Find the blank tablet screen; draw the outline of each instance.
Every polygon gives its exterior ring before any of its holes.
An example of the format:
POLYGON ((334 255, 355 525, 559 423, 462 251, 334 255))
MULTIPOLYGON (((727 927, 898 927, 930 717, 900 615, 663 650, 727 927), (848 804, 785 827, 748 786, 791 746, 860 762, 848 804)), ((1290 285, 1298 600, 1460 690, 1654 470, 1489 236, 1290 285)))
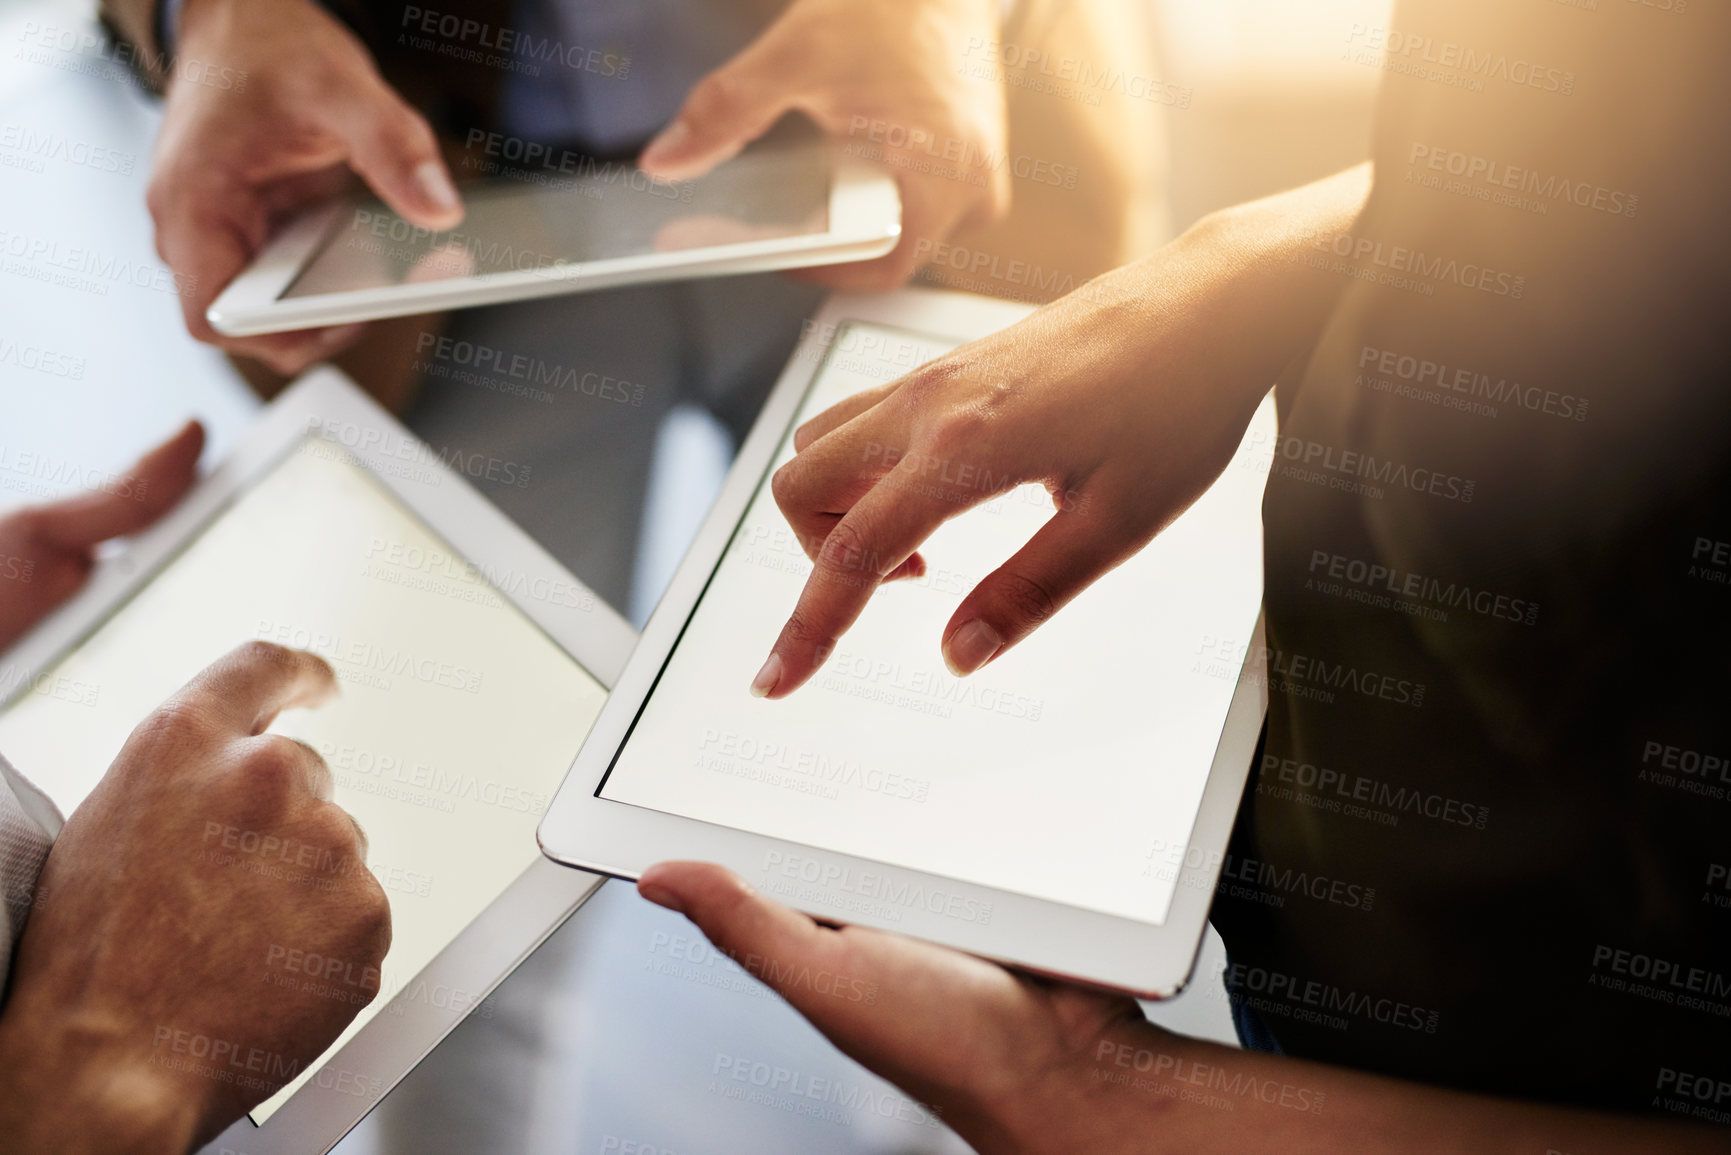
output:
MULTIPOLYGON (((770 493, 766 475, 598 793, 600 797, 862 858, 1150 923, 1164 922, 1176 882, 1168 850, 1186 847, 1239 674, 1202 661, 1204 639, 1250 641, 1261 601, 1261 472, 1243 449, 1210 492, 1137 556, 1105 577, 1022 644, 969 678, 953 678, 940 658, 940 634, 965 593, 1024 544, 1054 512, 1052 498, 1037 485, 1015 489, 947 523, 922 547, 928 574, 881 588, 820 673, 781 702, 753 699, 747 690, 812 569, 770 493)), ((893 379, 950 347, 945 341, 857 323, 839 330, 774 462, 792 457, 792 428, 853 392, 893 379)), ((919 462, 953 484, 994 485, 959 462, 919 462)))
MULTIPOLYGON (((506 573, 483 574, 462 559, 336 444, 310 437, 213 520, 192 543, 54 668, 39 676, 0 716, 0 748, 68 814, 94 787, 136 724, 211 661, 250 638, 314 650, 332 663, 341 683, 341 696, 317 709, 285 714, 272 729, 305 740, 322 752, 336 779, 335 800, 358 819, 369 840, 368 862, 391 900, 393 936, 376 997, 343 1036, 344 1041, 400 994, 462 1011, 478 992, 417 991, 415 976, 538 857, 536 825, 605 699, 606 689, 498 592, 499 586, 571 605, 587 593, 506 573)), ((236 870, 271 871, 318 887, 321 870, 242 831, 208 828, 199 855, 236 870)), ((267 962, 284 983, 314 983, 347 998, 348 970, 333 978, 286 950, 267 962)), ((319 1067, 316 1063, 253 1113, 260 1124, 319 1067)), ((443 480, 424 461, 394 462, 432 485, 443 480)))
POLYGON ((823 233, 829 230, 830 166, 822 143, 766 145, 746 153, 697 180, 675 184, 653 182, 632 166, 575 164, 555 149, 513 177, 465 187, 465 221, 452 231, 436 233, 412 225, 375 201, 344 216, 283 296, 293 298, 491 274, 555 269, 565 265, 823 233))

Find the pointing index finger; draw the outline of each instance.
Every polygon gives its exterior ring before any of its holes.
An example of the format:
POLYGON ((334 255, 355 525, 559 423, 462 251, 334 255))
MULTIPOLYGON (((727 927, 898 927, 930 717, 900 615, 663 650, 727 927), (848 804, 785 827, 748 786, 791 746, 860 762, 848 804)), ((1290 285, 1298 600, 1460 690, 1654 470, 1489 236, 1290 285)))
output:
POLYGON ((194 677, 181 692, 181 697, 197 703, 235 732, 253 737, 266 730, 282 710, 319 704, 336 694, 338 687, 336 676, 329 664, 314 654, 261 641, 251 641, 235 649, 194 677))
POLYGON ((827 533, 797 604, 750 689, 756 697, 784 698, 809 679, 830 655, 839 637, 853 625, 878 587, 909 558, 928 535, 958 510, 924 496, 911 496, 897 487, 879 484, 864 497, 827 533))

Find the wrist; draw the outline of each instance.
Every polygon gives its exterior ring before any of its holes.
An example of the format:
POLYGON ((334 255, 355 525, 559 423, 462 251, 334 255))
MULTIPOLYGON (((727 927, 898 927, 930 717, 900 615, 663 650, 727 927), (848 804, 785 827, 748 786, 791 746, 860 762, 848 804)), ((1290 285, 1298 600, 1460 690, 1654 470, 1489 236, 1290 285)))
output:
POLYGON ((27 1155, 52 1152, 58 1155, 104 1152, 147 1153, 187 1151, 198 1133, 198 1108, 183 1086, 153 1069, 136 1047, 126 1047, 120 1031, 112 1024, 80 1023, 70 1016, 37 1014, 14 997, 0 1021, 0 1133, 9 1136, 8 1150, 27 1155))
POLYGON ((1307 186, 1216 211, 1199 221, 1186 236, 1195 234, 1236 271, 1237 290, 1241 295, 1279 301, 1308 334, 1342 294, 1346 279, 1318 268, 1311 258, 1329 250, 1335 237, 1351 231, 1370 194, 1373 168, 1366 163, 1307 186))
POLYGON ((167 29, 179 53, 197 44, 206 56, 227 44, 235 48, 244 48, 261 35, 275 35, 285 28, 292 28, 296 17, 310 11, 322 16, 324 12, 316 0, 161 0, 165 11, 173 11, 175 22, 167 29))
POLYGON ((1181 1109, 1176 1097, 1162 1093, 1166 1072, 1194 1062, 1192 1050, 1201 1044, 1138 1020, 1127 1020, 1106 1029, 1084 1049, 1039 1066, 1023 1084, 1005 1091, 968 1114, 983 1121, 977 1126, 966 1120, 948 1120, 983 1155, 1071 1155, 1080 1150, 1096 1155, 1141 1155, 1186 1149, 1175 1140, 1175 1113, 1181 1109))
POLYGON ((1284 370, 1310 349, 1350 281, 1316 262, 1316 246, 1352 229, 1370 191, 1370 166, 1364 165, 1306 187, 1211 213, 1189 229, 1173 247, 1189 254, 1201 282, 1209 285, 1197 314, 1216 319, 1205 331, 1215 381, 1240 386, 1238 400, 1253 410, 1284 370))

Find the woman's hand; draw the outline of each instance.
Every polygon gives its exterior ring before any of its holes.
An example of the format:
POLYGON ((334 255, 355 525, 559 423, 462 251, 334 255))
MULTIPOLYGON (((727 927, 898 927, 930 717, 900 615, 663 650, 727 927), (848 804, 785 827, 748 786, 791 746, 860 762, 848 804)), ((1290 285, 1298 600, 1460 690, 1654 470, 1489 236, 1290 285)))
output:
POLYGON ((1230 396, 1207 378, 1204 350, 1189 348, 1183 328, 1202 302, 1177 302, 1156 290, 1145 270, 1132 268, 1102 279, 1001 333, 964 347, 900 380, 856 395, 814 418, 796 433, 797 456, 774 475, 772 493, 816 565, 753 690, 780 698, 814 674, 884 579, 899 571, 943 522, 1020 484, 1039 483, 1051 493, 1056 512, 1031 541, 966 595, 942 633, 943 658, 958 676, 974 672, 1031 632, 1095 579, 1133 554, 1201 494, 1229 459, 1256 404, 1250 392, 1230 396))
POLYGON ((996 41, 998 0, 796 0, 763 34, 732 60, 697 84, 670 125, 646 148, 638 163, 651 175, 670 180, 692 179, 737 153, 789 111, 800 111, 859 155, 881 162, 897 176, 903 204, 902 237, 896 249, 880 259, 808 271, 802 279, 850 290, 888 289, 904 283, 916 271, 918 241, 938 242, 963 223, 994 220, 1009 208, 1009 173, 1004 164, 1007 134, 1002 83, 964 75, 961 69, 967 44, 996 41))
POLYGON ((1350 222, 1368 189, 1368 170, 1355 170, 1320 184, 1207 219, 1157 255, 1097 279, 1000 333, 963 347, 895 382, 857 394, 814 418, 795 433, 796 456, 773 475, 773 494, 816 566, 751 690, 782 698, 817 671, 882 582, 919 570, 918 546, 945 521, 1016 486, 1036 482, 1050 491, 1056 512, 1030 542, 966 596, 941 634, 944 659, 958 677, 971 673, 1013 647, 1099 577, 1134 554, 1203 493, 1230 460, 1256 407, 1286 363, 1311 336, 1342 281, 1291 260, 1321 224, 1350 222))
POLYGON ((1133 1000, 1028 977, 934 945, 863 927, 828 928, 765 897, 718 866, 678 861, 651 867, 638 883, 643 897, 686 915, 726 956, 779 994, 844 1052, 927 1104, 982 1155, 1242 1155, 1355 1152, 1359 1155, 1530 1155, 1540 1151, 1706 1154, 1727 1150, 1722 1128, 1677 1119, 1634 1117, 1471 1094, 1187 1038, 1149 1024, 1133 1000))
POLYGON ((811 678, 884 580, 919 572, 918 546, 947 520, 1017 485, 1044 484, 1057 511, 1036 536, 964 598, 942 633, 943 658, 957 675, 971 674, 1027 636, 1099 577, 1146 545, 1220 476, 1278 371, 1313 337, 1343 281, 1293 261, 1318 232, 1349 227, 1370 187, 1368 167, 1208 218, 1151 258, 1102 276, 1018 323, 877 389, 859 392, 798 428, 795 459, 774 472, 774 495, 816 567, 750 692, 781 699, 811 678))
POLYGON ((1090 1110, 1099 1092, 1100 1049, 1128 1038, 1170 1037, 1146 1023, 1134 1000, 1012 974, 1001 967, 934 945, 871 929, 826 927, 763 896, 720 867, 689 862, 662 864, 645 873, 638 887, 646 898, 687 915, 721 951, 784 997, 846 1053, 935 1109, 937 1115, 982 1151, 1038 1150, 1103 1152, 1119 1148, 1084 1141, 1108 1121, 1090 1110))

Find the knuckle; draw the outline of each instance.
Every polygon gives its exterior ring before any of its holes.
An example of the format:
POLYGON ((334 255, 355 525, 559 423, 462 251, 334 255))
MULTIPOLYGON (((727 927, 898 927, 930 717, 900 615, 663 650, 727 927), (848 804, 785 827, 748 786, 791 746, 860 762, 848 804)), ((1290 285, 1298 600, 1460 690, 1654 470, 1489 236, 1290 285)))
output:
POLYGON ((820 645, 828 643, 830 639, 828 631, 818 628, 813 622, 808 614, 797 609, 789 617, 783 629, 783 636, 786 640, 801 645, 815 644, 820 645))
POLYGON ((269 773, 304 775, 309 758, 316 757, 308 746, 297 740, 280 734, 268 733, 254 739, 254 748, 248 758, 248 766, 262 768, 269 773))
POLYGON ((1046 584, 1025 573, 1013 571, 1002 574, 997 593, 998 599, 1008 610, 1018 624, 1033 626, 1045 622, 1057 612, 1059 605, 1056 595, 1046 584))
POLYGON ((872 549, 868 535, 857 523, 857 515, 837 523, 826 538, 819 553, 818 563, 837 575, 857 581, 865 577, 875 578, 882 575, 879 561, 872 549))
POLYGON ((313 808, 309 818, 308 839, 328 849, 358 855, 361 847, 359 832, 354 822, 347 812, 333 802, 320 802, 313 808))
POLYGON ((408 106, 393 98, 379 107, 377 124, 380 132, 386 141, 404 153, 416 155, 427 153, 436 153, 436 141, 430 128, 422 118, 408 106))
POLYGON ((797 459, 783 465, 772 475, 770 487, 772 496, 779 507, 785 511, 796 503, 800 486, 798 472, 795 468, 797 459))
POLYGON ((358 872, 365 884, 364 890, 363 925, 369 935, 381 937, 383 941, 379 948, 380 955, 384 953, 384 944, 389 942, 391 922, 390 904, 383 886, 370 870, 363 870, 358 872))
POLYGON ((748 102, 751 84, 743 77, 729 69, 710 74, 693 88, 687 108, 690 118, 700 122, 727 119, 748 102))
POLYGON ((903 404, 911 404, 921 408, 933 398, 961 381, 963 374, 962 364, 958 359, 951 357, 942 357, 918 368, 906 375, 897 391, 899 397, 903 404))
POLYGON ((274 74, 272 78, 276 83, 269 89, 272 98, 284 108, 313 110, 316 115, 336 115, 348 109, 367 106, 376 100, 384 82, 369 54, 351 41, 327 47, 325 51, 307 54, 304 66, 274 74))
POLYGON ((927 447, 933 456, 946 461, 955 457, 975 452, 985 442, 991 421, 990 417, 977 406, 949 407, 935 418, 926 432, 927 447))
POLYGON ((266 735, 256 741, 245 758, 244 769, 252 793, 262 801, 274 801, 280 804, 290 802, 296 795, 305 793, 305 749, 291 739, 278 735, 266 735))
POLYGON ((134 732, 134 739, 152 746, 167 745, 175 746, 202 745, 214 739, 217 733, 216 720, 207 707, 187 696, 178 696, 165 703, 150 715, 134 732))
POLYGON ((362 884, 357 889, 357 900, 354 915, 356 933, 367 945, 366 949, 375 959, 382 960, 388 951, 392 936, 392 919, 389 901, 383 886, 370 870, 361 869, 355 873, 362 884))

